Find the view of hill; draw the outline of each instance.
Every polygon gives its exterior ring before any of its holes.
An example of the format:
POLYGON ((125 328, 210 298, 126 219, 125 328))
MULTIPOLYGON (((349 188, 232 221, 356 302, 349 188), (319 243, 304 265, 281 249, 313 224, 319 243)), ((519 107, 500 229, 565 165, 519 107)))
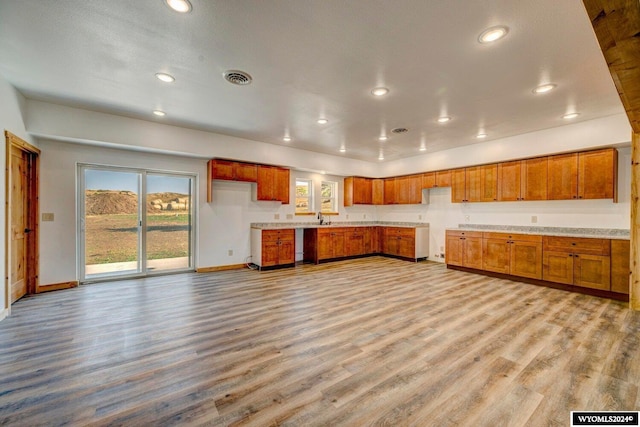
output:
MULTIPOLYGON (((86 215, 132 214, 137 213, 137 202, 138 198, 137 194, 130 191, 98 190, 86 190, 85 197, 86 207, 86 215)), ((167 193, 150 193, 147 197, 147 212, 178 211, 184 211, 188 209, 187 202, 189 200, 188 195, 177 193, 165 192, 167 193)))

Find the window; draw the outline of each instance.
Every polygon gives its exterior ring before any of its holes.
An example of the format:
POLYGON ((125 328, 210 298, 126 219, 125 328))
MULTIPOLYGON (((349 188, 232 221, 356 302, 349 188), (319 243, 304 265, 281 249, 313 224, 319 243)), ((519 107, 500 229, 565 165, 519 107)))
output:
POLYGON ((321 186, 321 212, 326 213, 338 213, 337 200, 337 182, 322 181, 321 186))
POLYGON ((313 200, 312 181, 305 179, 300 179, 296 178, 295 209, 296 214, 303 214, 314 213, 313 204, 313 200))

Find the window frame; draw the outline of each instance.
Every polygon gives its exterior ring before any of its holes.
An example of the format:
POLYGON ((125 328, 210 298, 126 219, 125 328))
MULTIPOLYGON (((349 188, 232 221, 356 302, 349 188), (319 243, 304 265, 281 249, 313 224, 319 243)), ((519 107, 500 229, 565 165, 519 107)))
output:
POLYGON ((315 215, 314 202, 313 180, 305 178, 295 178, 295 192, 294 196, 295 204, 295 215, 315 215), (307 197, 308 201, 306 210, 302 211, 298 211, 298 197, 299 197, 297 192, 298 188, 298 182, 304 182, 308 185, 309 196, 301 196, 302 198, 307 197))
POLYGON ((338 215, 338 193, 339 189, 338 182, 325 180, 321 180, 320 191, 321 191, 320 198, 320 212, 324 215, 338 215), (322 193, 322 188, 326 185, 324 184, 328 184, 332 189, 330 197, 324 197, 322 193), (322 201, 326 199, 331 199, 331 210, 324 210, 322 205, 322 201))

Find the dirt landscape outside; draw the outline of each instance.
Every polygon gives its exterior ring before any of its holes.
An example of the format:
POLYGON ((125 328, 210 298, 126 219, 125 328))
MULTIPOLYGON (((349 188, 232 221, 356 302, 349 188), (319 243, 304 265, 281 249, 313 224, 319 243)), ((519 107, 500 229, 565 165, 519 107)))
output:
MULTIPOLYGON (((137 231, 138 221, 138 196, 134 192, 128 191, 96 190, 85 190, 85 264, 90 265, 137 261, 138 235, 137 231)), ((176 193, 152 193, 147 195, 147 203, 145 211, 147 215, 147 260, 185 257, 189 257, 189 231, 190 225, 189 216, 188 195, 176 193)))

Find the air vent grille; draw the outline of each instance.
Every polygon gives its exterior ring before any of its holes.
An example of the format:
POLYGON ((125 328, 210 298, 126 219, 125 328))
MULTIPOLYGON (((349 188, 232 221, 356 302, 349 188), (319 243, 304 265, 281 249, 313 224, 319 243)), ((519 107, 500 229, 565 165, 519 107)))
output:
POLYGON ((408 129, 406 128, 398 127, 400 128, 395 128, 391 130, 391 132, 396 134, 400 134, 408 132, 408 129))
POLYGON ((226 80, 231 83, 237 85, 249 85, 252 81, 252 77, 247 73, 242 71, 236 70, 229 70, 222 74, 226 80))

